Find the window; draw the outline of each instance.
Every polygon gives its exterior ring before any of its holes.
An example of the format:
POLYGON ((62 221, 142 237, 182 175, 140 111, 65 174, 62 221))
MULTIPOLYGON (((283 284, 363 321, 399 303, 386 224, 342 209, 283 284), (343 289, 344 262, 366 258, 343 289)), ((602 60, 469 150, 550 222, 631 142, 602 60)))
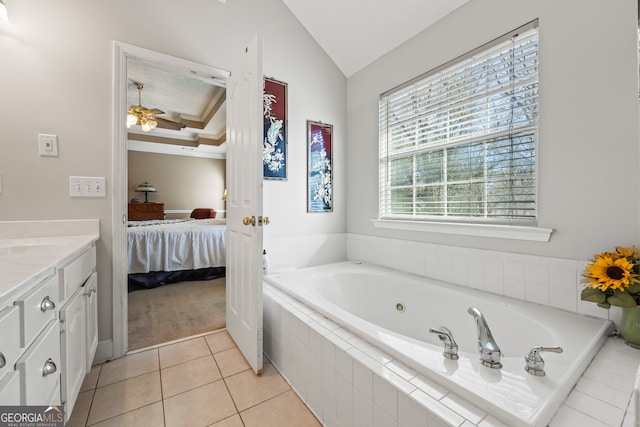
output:
POLYGON ((538 108, 538 41, 537 20, 382 95, 379 106, 380 122, 380 219, 450 220, 532 225, 536 222, 537 176, 536 155, 538 108))

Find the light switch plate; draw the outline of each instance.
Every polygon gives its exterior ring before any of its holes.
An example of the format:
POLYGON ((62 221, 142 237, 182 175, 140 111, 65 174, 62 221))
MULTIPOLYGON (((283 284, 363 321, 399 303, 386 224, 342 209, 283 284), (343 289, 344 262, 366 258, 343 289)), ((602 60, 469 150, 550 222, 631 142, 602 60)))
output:
POLYGON ((40 156, 58 157, 58 144, 57 135, 43 134, 38 134, 38 138, 39 152, 40 156))
POLYGON ((71 197, 106 197, 106 181, 105 177, 95 177, 73 176, 69 176, 69 192, 71 197))

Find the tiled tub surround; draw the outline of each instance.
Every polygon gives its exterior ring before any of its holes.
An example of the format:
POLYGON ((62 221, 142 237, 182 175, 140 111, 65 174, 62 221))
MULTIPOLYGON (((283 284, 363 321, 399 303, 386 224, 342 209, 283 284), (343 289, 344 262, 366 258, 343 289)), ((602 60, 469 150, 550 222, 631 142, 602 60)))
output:
MULTIPOLYGON (((306 404, 325 426, 357 426, 440 427, 445 426, 468 427, 506 427, 507 425, 453 392, 413 370, 383 351, 373 346, 272 285, 264 283, 264 352, 306 404)), ((634 414, 638 412, 631 398, 634 381, 639 382, 636 377, 640 360, 637 350, 627 347, 619 337, 610 337, 595 357, 549 424, 553 427, 635 427, 634 414)), ((638 395, 634 394, 634 401, 638 401, 638 395)))
MULTIPOLYGON (((580 300, 581 285, 580 278, 587 261, 557 258, 434 244, 348 233, 296 238, 264 239, 271 261, 272 271, 345 260, 359 260, 414 274, 433 278, 539 304, 546 305, 581 314, 619 322, 622 312, 614 306, 609 310, 601 309, 595 304, 580 300)), ((634 425, 633 415, 640 412, 640 379, 636 380, 634 404, 629 404, 634 378, 640 378, 638 351, 625 346, 620 338, 610 338, 591 364, 555 417, 550 425, 566 427, 585 426, 619 426, 622 418, 624 427, 640 427, 640 415, 634 425)), ((269 331, 265 327, 265 341, 269 331)), ((356 422, 352 425, 368 425, 356 422)), ((491 426, 485 422, 482 427, 491 426)))
POLYGON ((358 260, 421 276, 432 278, 496 294, 577 313, 619 322, 623 311, 615 306, 608 310, 599 308, 596 304, 579 300, 583 286, 579 280, 588 260, 566 259, 434 244, 354 234, 346 234, 347 260, 358 260))

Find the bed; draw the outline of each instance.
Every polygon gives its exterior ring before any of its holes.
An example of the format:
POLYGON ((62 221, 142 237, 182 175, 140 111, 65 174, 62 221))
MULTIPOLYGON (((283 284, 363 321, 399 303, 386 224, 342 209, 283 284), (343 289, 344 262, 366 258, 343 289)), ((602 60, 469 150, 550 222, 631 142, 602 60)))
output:
POLYGON ((187 219, 181 220, 130 221, 127 227, 129 291, 155 287, 165 284, 188 280, 206 280, 223 276, 226 262, 226 221, 222 219, 187 219))

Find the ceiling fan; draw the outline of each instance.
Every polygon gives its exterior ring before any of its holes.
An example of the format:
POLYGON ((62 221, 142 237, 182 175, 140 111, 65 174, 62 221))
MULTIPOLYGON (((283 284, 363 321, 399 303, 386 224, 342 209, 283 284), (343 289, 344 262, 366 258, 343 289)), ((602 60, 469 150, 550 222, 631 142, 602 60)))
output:
POLYGON ((127 117, 127 128, 136 125, 140 125, 143 131, 147 132, 153 130, 158 126, 169 129, 180 130, 186 127, 184 124, 156 116, 159 114, 163 114, 165 112, 156 108, 150 109, 142 106, 141 101, 141 92, 144 86, 141 82, 131 82, 135 85, 138 91, 138 105, 129 106, 127 117))

